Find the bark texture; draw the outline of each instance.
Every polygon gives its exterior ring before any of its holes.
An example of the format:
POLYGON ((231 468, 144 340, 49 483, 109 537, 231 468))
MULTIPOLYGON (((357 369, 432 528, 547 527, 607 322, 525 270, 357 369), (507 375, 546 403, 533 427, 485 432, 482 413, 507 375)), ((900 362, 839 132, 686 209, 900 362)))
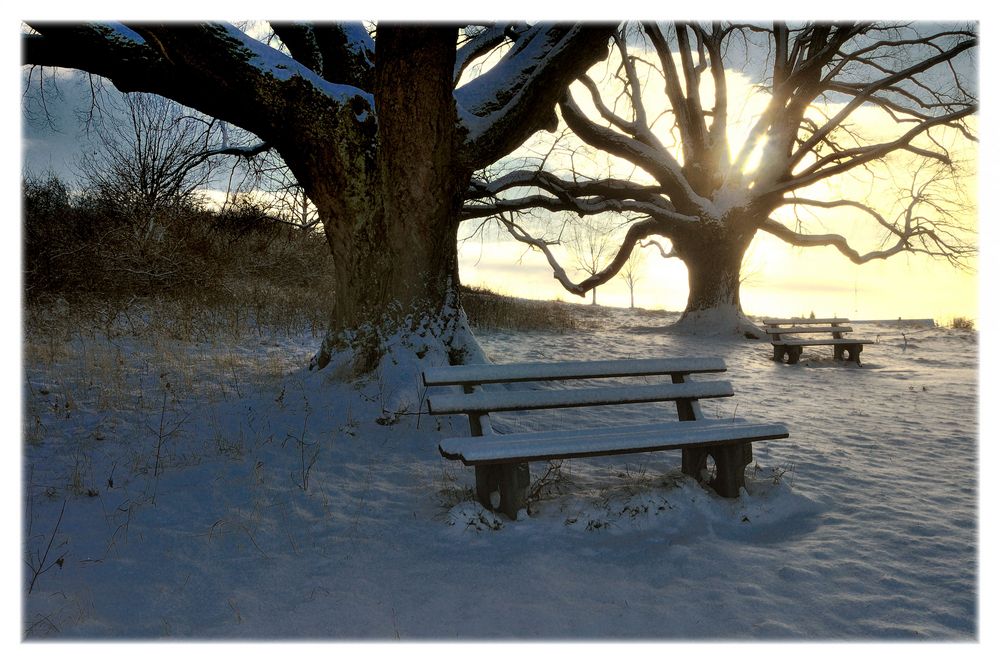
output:
POLYGON ((414 326, 429 323, 413 317, 435 317, 457 308, 457 259, 455 239, 458 215, 470 172, 461 167, 456 155, 460 145, 450 78, 454 67, 456 29, 439 26, 381 26, 375 59, 386 64, 377 69, 375 79, 378 131, 372 160, 357 159, 352 187, 340 187, 317 202, 324 218, 334 220, 325 226, 335 261, 338 298, 331 322, 331 331, 315 361, 321 369, 335 350, 353 346, 359 371, 368 370, 377 359, 384 339, 403 324, 414 326))

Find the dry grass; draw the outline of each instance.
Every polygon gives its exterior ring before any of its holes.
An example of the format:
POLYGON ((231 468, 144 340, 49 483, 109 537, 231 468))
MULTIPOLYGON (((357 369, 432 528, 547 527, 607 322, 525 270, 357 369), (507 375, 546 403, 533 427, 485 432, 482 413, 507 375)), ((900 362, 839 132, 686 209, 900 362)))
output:
POLYGON ((502 295, 482 288, 464 288, 462 296, 463 305, 473 329, 482 330, 503 330, 526 331, 542 330, 563 331, 576 329, 581 326, 569 306, 562 303, 529 300, 502 295))

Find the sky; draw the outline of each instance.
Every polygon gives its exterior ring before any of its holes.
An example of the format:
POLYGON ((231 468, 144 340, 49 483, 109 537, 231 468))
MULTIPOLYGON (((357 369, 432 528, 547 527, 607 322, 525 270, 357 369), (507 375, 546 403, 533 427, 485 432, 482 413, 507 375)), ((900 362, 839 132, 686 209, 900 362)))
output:
MULTIPOLYGON (((902 256, 857 266, 829 248, 799 249, 760 234, 751 247, 748 258, 754 269, 740 291, 744 311, 750 316, 789 316, 846 317, 858 320, 933 319, 945 325, 957 316, 978 319, 978 274, 954 269, 946 263, 918 256, 902 256)), ((483 243, 471 240, 460 246, 460 265, 463 283, 490 288, 504 294, 539 299, 560 299, 567 302, 590 303, 590 294, 584 298, 568 293, 552 276, 552 270, 539 252, 529 252, 517 241, 483 243)), ((687 296, 687 271, 678 259, 663 260, 654 248, 645 250, 645 272, 635 285, 635 307, 683 311, 687 296)), ((620 277, 598 288, 598 305, 629 307, 629 290, 620 277)))
MULTIPOLYGON (((831 248, 794 248, 760 232, 745 258, 746 279, 740 291, 744 310, 752 316, 844 316, 856 319, 932 318, 944 324, 957 317, 979 320, 978 275, 975 262, 970 270, 958 270, 944 261, 917 255, 898 255, 886 260, 856 266, 831 248)), ((460 266, 462 282, 521 297, 589 302, 564 290, 554 278, 543 256, 497 234, 484 241, 480 238, 461 243, 460 266)), ((21 142, 24 168, 36 174, 51 170, 70 180, 74 179, 73 164, 78 154, 87 147, 88 138, 74 113, 85 106, 89 89, 80 81, 61 84, 62 99, 49 100, 49 109, 54 115, 56 131, 36 123, 24 122, 21 142)), ((687 270, 678 259, 662 259, 654 249, 646 249, 634 295, 635 305, 644 308, 683 310, 687 295, 687 270)), ((621 307, 630 305, 629 292, 624 280, 617 278, 598 289, 598 304, 621 307)), ((732 71, 729 77, 731 99, 749 95, 751 81, 732 71)), ((747 118, 763 103, 759 97, 744 103, 747 118)), ((877 248, 873 238, 856 242, 861 252, 877 248)), ((567 268, 572 261, 557 247, 567 268)), ((733 136, 734 149, 740 144, 739 137, 733 136)), ((570 272, 578 280, 586 275, 570 272)), ((738 104, 732 103, 734 116, 738 104)))

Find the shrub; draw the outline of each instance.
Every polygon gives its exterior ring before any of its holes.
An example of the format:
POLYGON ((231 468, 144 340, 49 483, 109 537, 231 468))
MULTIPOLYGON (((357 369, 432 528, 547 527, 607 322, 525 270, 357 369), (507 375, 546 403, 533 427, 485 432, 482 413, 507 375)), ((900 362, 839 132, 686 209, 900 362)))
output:
POLYGON ((952 329, 967 330, 974 330, 974 324, 973 320, 965 317, 956 317, 951 320, 950 326, 952 329))
POLYGON ((24 178, 24 285, 28 301, 41 297, 83 295, 111 298, 150 297, 168 294, 204 296, 211 293, 227 295, 241 282, 240 288, 255 290, 313 287, 329 292, 332 282, 332 262, 324 237, 312 231, 305 231, 269 218, 262 210, 244 204, 218 213, 189 197, 157 210, 155 218, 139 225, 112 198, 94 190, 72 193, 68 186, 53 175, 45 178, 24 178), (147 232, 155 224, 156 233, 147 232))
POLYGON ((163 209, 157 215, 158 232, 153 236, 143 234, 113 200, 96 191, 75 192, 56 176, 28 177, 24 181, 24 287, 27 330, 42 323, 51 309, 80 316, 94 315, 93 320, 107 325, 109 332, 158 329, 172 338, 202 339, 224 334, 238 335, 267 328, 289 331, 325 330, 334 298, 332 261, 324 236, 272 220, 260 210, 246 205, 215 212, 190 199, 163 209))

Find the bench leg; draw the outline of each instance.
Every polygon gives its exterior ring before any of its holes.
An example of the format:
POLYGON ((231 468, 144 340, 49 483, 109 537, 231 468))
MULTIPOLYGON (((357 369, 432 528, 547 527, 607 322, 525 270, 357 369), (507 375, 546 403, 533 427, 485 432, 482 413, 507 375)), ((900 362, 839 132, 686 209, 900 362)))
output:
POLYGON ((716 476, 709 484, 720 496, 730 498, 738 498, 740 489, 745 487, 745 466, 752 462, 752 443, 748 443, 713 446, 707 448, 715 461, 716 469, 716 476))
POLYGON ((688 448, 682 449, 682 472, 700 482, 702 479, 702 471, 706 470, 707 464, 708 450, 702 446, 698 448, 688 448))
POLYGON ((797 364, 801 355, 803 350, 801 346, 787 346, 788 356, 788 364, 797 364))
POLYGON ((860 355, 863 345, 861 344, 836 344, 834 347, 834 359, 842 361, 845 360, 854 362, 860 365, 860 355))
POLYGON ((478 501, 485 507, 492 509, 491 500, 490 496, 495 491, 499 491, 499 466, 493 465, 475 465, 476 489, 476 496, 478 501))
POLYGON ((526 506, 527 490, 530 485, 530 473, 527 463, 514 463, 510 464, 499 464, 479 465, 475 466, 476 480, 476 496, 481 504, 491 510, 500 510, 512 519, 516 520, 518 511, 526 506), (493 492, 499 493, 499 505, 495 507, 492 501, 493 492))
POLYGON ((788 364, 796 364, 799 360, 802 350, 802 346, 779 345, 773 345, 773 352, 772 359, 775 361, 783 361, 787 354, 788 359, 788 364))
POLYGON ((856 344, 848 346, 849 355, 848 360, 856 362, 860 367, 861 363, 859 358, 863 348, 863 344, 856 344))

